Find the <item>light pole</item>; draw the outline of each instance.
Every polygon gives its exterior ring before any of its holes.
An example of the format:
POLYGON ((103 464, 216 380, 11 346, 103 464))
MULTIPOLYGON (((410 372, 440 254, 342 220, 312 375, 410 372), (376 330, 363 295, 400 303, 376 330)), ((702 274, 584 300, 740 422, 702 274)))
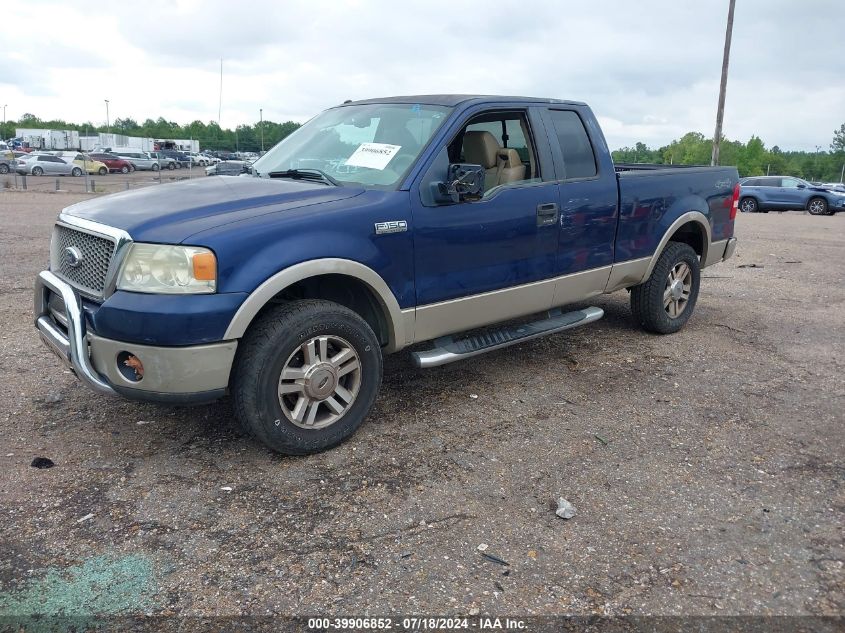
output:
POLYGON ((263 108, 260 108, 260 123, 261 145, 261 153, 263 154, 264 150, 264 146, 263 123, 263 108))
POLYGON ((729 9, 727 21, 721 78, 719 98, 718 102, 716 123, 711 160, 711 166, 719 165, 719 157, 726 89, 727 82, 730 51, 734 14, 735 0, 729 0, 729 9))
POLYGON ((105 99, 106 112, 107 124, 107 133, 110 134, 109 110, 109 100, 105 99))
POLYGON ((2 135, 5 135, 6 114, 6 110, 7 104, 5 104, 1 107, 3 107, 3 127, 2 129, 4 134, 0 135, 0 140, 2 140, 2 135))

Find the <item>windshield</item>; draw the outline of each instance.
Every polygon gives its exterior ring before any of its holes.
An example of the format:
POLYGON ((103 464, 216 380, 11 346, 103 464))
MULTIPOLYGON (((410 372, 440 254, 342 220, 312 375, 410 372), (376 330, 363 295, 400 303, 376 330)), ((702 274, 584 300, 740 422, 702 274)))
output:
POLYGON ((385 189, 394 188, 414 162, 434 133, 445 119, 450 107, 416 104, 376 104, 345 106, 327 110, 305 124, 270 150, 253 165, 253 173, 266 178, 272 173, 293 170, 320 170, 341 184, 355 184, 385 189))

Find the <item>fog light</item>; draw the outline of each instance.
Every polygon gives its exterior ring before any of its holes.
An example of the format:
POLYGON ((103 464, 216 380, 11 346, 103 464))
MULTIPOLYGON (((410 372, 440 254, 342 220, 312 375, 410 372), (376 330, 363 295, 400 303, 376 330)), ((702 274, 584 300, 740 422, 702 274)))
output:
POLYGON ((142 380, 144 375, 144 368, 140 359, 136 356, 126 351, 122 351, 117 356, 117 368, 123 377, 132 382, 138 382, 142 380))

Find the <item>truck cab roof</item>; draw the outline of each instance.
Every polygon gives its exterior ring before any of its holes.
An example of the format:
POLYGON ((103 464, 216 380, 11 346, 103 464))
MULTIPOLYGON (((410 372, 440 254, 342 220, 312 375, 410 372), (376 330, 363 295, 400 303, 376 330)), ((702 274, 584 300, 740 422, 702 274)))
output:
POLYGON ((432 94, 430 95, 412 95, 376 98, 344 102, 341 106, 379 103, 420 104, 452 107, 470 102, 487 104, 520 102, 528 104, 559 104, 585 106, 585 102, 572 101, 555 99, 517 96, 459 94, 432 94))

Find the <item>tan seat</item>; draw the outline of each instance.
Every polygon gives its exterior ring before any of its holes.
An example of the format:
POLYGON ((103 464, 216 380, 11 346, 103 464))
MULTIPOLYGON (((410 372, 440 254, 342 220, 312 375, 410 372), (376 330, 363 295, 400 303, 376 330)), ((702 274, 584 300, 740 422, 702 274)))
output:
POLYGON ((464 136, 463 142, 464 158, 468 163, 481 165, 485 170, 485 191, 499 185, 524 179, 525 168, 516 150, 501 147, 492 133, 485 131, 467 131, 464 136))

